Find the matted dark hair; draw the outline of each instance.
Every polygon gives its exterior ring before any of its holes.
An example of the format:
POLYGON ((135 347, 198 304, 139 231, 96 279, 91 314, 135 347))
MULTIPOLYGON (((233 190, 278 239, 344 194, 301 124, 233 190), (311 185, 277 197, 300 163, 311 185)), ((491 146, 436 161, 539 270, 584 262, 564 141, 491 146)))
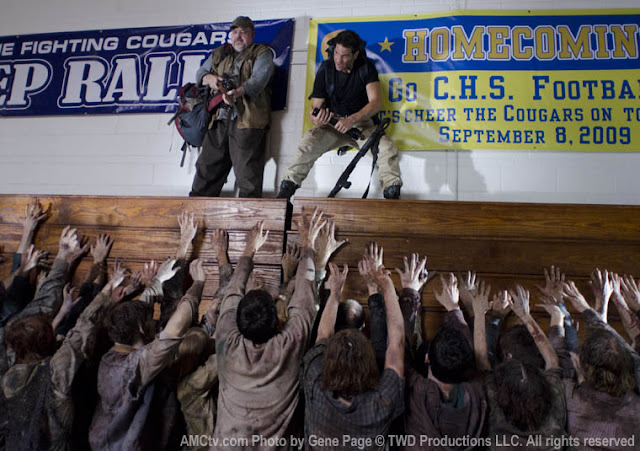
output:
POLYGON ((494 373, 497 391, 496 396, 497 403, 514 426, 524 431, 533 432, 539 430, 544 423, 551 409, 553 398, 553 392, 550 384, 539 367, 515 359, 511 359, 502 363, 495 368, 494 373))
POLYGON ((362 332, 352 328, 343 330, 335 334, 329 339, 323 356, 320 383, 320 389, 334 392, 336 395, 348 398, 376 388, 379 382, 379 374, 372 345, 362 332))
POLYGON ((586 381, 592 385, 595 389, 615 397, 621 397, 636 387, 636 382, 634 376, 634 366, 633 359, 629 351, 623 347, 613 335, 604 329, 597 329, 590 332, 580 346, 579 359, 586 381))
POLYGON ((247 292, 238 304, 237 313, 237 325, 240 332, 243 336, 256 344, 266 343, 270 339, 276 334, 278 321, 276 308, 272 297, 266 290, 252 290, 247 292))
POLYGON ((54 354, 56 349, 56 342, 51 320, 49 316, 41 313, 21 318, 11 322, 5 327, 4 334, 4 340, 7 346, 11 348, 15 353, 17 363, 28 363, 41 360, 54 354))
POLYGON ((106 315, 103 324, 111 340, 115 342, 127 345, 132 345, 139 339, 146 343, 150 341, 154 334, 154 325, 152 319, 152 307, 147 303, 140 301, 122 301, 110 309, 106 315), (143 332, 139 331, 142 326, 143 332))
POLYGON ((174 368, 177 370, 178 380, 182 380, 186 376, 194 371, 198 367, 202 365, 215 351, 215 341, 208 335, 204 331, 201 327, 190 327, 184 335, 178 349, 178 358, 174 364, 174 368))
POLYGON ((363 41, 357 33, 351 30, 343 30, 335 36, 334 40, 334 44, 339 44, 343 46, 352 50, 352 53, 354 53, 361 50, 363 45, 363 41))
POLYGON ((502 361, 506 361, 509 353, 514 358, 540 368, 545 368, 545 363, 534 340, 524 325, 516 325, 501 333, 499 338, 498 347, 498 353, 502 361))
POLYGON ((365 318, 364 310, 359 302, 353 299, 348 299, 347 301, 339 303, 337 311, 335 330, 337 332, 344 329, 349 328, 361 329, 364 324, 365 318))
POLYGON ((434 376, 441 382, 454 384, 463 382, 468 380, 475 367, 475 359, 473 350, 467 339, 462 332, 452 327, 443 326, 436 334, 430 345, 428 354, 430 368, 434 376))

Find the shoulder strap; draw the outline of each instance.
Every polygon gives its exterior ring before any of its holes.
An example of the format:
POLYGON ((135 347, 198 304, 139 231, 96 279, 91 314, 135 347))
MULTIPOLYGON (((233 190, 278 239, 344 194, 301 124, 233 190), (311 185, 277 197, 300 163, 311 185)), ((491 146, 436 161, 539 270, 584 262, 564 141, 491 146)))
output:
POLYGON ((327 99, 330 103, 331 96, 332 97, 335 90, 335 72, 336 74, 335 66, 329 60, 325 60, 325 86, 327 93, 327 99))
POLYGON ((226 43, 222 45, 222 49, 218 51, 219 48, 217 48, 213 51, 212 58, 212 70, 215 71, 215 67, 228 55, 232 52, 232 47, 230 43, 226 43))
POLYGON ((368 73, 368 61, 365 61, 364 63, 359 66, 357 72, 360 79, 363 85, 366 85, 366 80, 368 73))

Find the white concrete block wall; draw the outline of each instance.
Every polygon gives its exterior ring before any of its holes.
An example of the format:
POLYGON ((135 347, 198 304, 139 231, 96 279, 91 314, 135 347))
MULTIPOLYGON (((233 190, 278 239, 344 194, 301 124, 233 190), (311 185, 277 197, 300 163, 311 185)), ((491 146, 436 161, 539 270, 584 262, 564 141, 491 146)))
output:
MULTIPOLYGON (((0 8, 0 34, 5 35, 229 21, 239 14, 247 14, 256 19, 291 17, 296 18, 287 110, 273 115, 264 185, 265 196, 273 196, 286 166, 292 161, 301 133, 304 110, 308 21, 310 17, 346 17, 364 15, 409 14, 471 9, 508 9, 603 8, 603 2, 594 0, 530 0, 524 3, 513 0, 333 0, 237 0, 233 2, 186 0, 179 4, 166 0, 110 0, 42 2, 38 0, 23 0, 19 2, 5 2, 0 8)), ((70 117, 0 118, 0 193, 142 195, 185 195, 189 192, 197 156, 194 151, 187 155, 184 169, 180 167, 179 137, 166 123, 168 115, 139 114, 70 117)), ((416 151, 401 153, 404 198, 444 200, 640 204, 640 153, 523 152, 519 151, 416 151)), ((298 193, 307 196, 326 196, 351 157, 338 157, 333 151, 320 159, 298 193)), ((372 160, 365 156, 352 177, 354 187, 340 194, 345 197, 359 197, 365 188, 372 160)), ((611 0, 605 5, 610 8, 636 8, 638 0, 611 0)), ((232 173, 222 194, 233 195, 234 178, 232 173)), ((375 173, 371 197, 382 197, 375 173)))

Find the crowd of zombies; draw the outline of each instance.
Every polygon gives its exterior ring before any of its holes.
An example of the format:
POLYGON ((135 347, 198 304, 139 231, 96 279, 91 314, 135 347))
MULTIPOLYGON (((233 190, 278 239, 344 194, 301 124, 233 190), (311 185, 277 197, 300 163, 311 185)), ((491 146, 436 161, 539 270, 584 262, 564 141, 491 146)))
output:
POLYGON ((590 303, 556 266, 546 270, 536 298, 551 318, 546 334, 530 312, 530 293, 519 285, 496 293, 471 270, 465 275, 442 274, 434 297, 446 312, 439 330, 424 330, 422 292, 428 279, 425 257, 409 254, 398 272, 401 287, 396 287, 384 263, 382 246, 370 242, 357 266, 369 299, 342 299, 349 268, 329 262, 332 254, 346 242, 336 239, 335 224, 320 211, 303 212, 298 224, 300 243, 288 246, 282 258, 283 281, 279 293, 268 293, 252 275, 253 260, 268 238, 261 221, 247 234, 244 251, 234 267, 229 263, 227 231, 215 229, 210 235, 218 266, 219 286, 204 316, 198 313, 207 276, 191 245, 200 228, 194 215, 184 211, 178 218, 180 238, 175 254, 162 263, 151 261, 133 275, 117 258, 109 269, 106 262, 114 240, 102 233, 89 243, 72 227, 63 228, 54 261, 32 244, 37 227, 46 227, 47 214, 37 201, 25 207, 22 237, 9 272, 0 284, 0 404, 0 446, 7 450, 322 449, 422 449, 445 450, 499 449, 640 449, 640 407, 640 290, 633 277, 596 269, 590 277, 594 300, 590 303), (80 286, 70 283, 75 268, 84 257, 93 260, 80 286), (626 333, 626 339, 607 324, 611 301, 626 333))

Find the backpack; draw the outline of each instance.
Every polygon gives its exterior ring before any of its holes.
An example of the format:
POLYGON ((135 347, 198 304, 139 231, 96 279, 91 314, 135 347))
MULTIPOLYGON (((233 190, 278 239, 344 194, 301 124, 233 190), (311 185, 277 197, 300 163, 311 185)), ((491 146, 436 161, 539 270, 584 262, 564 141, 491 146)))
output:
POLYGON ((169 121, 167 125, 174 123, 178 132, 184 140, 181 149, 183 153, 180 165, 183 168, 187 147, 201 147, 211 118, 210 112, 206 107, 209 103, 209 87, 200 87, 193 83, 188 83, 180 88, 179 105, 177 110, 169 121))
MULTIPOLYGON (((175 123, 176 128, 184 141, 181 149, 183 153, 180 165, 183 168, 187 148, 193 147, 197 148, 201 147, 212 116, 217 108, 222 102, 222 94, 218 93, 212 97, 209 87, 191 83, 187 83, 180 88, 179 105, 177 110, 167 124, 175 123)), ((233 51, 232 45, 226 43, 220 52, 213 51, 212 68, 233 51)), ((226 90, 235 89, 234 80, 223 74, 222 87, 226 90)))

